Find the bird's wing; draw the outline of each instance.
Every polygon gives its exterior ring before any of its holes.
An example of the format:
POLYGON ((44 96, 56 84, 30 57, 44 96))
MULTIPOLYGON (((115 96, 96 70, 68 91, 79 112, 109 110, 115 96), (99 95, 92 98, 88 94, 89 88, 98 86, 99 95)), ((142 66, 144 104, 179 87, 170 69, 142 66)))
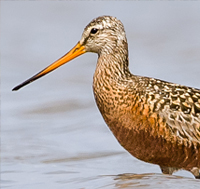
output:
POLYGON ((147 100, 150 104, 153 109, 152 112, 158 112, 159 116, 163 118, 166 122, 169 127, 172 131, 175 134, 182 139, 187 139, 190 141, 195 141, 200 143, 200 90, 193 88, 180 85, 161 81, 156 79, 151 79, 148 85, 150 85, 149 90, 147 86, 148 96, 147 100), (152 95, 152 98, 149 97, 152 95), (151 99, 148 101, 149 98, 151 99))

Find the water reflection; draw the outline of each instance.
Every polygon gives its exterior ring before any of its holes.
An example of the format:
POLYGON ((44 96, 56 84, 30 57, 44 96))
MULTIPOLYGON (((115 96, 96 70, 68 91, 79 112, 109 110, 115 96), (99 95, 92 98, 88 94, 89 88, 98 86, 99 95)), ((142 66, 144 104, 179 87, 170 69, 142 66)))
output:
MULTIPOLYGON (((193 180, 191 179, 185 178, 185 177, 159 174, 145 173, 147 174, 139 174, 123 173, 125 174, 121 174, 114 176, 113 174, 113 178, 115 182, 115 187, 118 188, 127 188, 125 189, 132 188, 143 188, 148 189, 157 188, 165 188, 169 187, 170 188, 174 188, 171 186, 175 185, 180 184, 179 187, 188 188, 188 186, 186 187, 184 183, 188 182, 187 183, 189 186, 189 183, 194 184, 193 180)), ((198 180, 196 183, 196 187, 197 185, 198 187, 199 183, 198 180)), ((191 186, 194 187, 195 185, 193 185, 191 186)))

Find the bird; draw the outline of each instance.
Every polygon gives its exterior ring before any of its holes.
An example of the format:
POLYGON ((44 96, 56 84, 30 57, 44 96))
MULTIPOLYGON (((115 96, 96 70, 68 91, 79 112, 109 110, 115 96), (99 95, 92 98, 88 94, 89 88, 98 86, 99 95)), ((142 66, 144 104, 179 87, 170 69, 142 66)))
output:
POLYGON ((41 71, 19 85, 13 88, 13 92, 41 77, 52 71, 73 59, 87 52, 98 53, 98 58, 95 71, 93 78, 93 92, 97 106, 105 122, 120 144, 132 155, 140 160, 160 166, 162 173, 171 175, 175 172, 181 169, 189 171, 193 174, 195 178, 200 179, 200 89, 190 87, 161 80, 154 78, 135 75, 131 73, 129 69, 128 46, 125 30, 122 22, 115 17, 111 16, 99 16, 91 21, 85 28, 79 42, 67 53, 62 57, 41 71))

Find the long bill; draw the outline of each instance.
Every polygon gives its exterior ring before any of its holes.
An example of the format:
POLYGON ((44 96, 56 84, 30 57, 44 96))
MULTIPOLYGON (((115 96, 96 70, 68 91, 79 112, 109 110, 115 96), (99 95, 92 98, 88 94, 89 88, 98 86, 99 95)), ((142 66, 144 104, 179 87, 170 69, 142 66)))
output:
POLYGON ((78 42, 74 48, 72 48, 69 52, 59 59, 41 71, 27 80, 13 88, 12 90, 15 91, 34 81, 43 76, 54 70, 64 64, 86 52, 85 49, 85 47, 78 42))

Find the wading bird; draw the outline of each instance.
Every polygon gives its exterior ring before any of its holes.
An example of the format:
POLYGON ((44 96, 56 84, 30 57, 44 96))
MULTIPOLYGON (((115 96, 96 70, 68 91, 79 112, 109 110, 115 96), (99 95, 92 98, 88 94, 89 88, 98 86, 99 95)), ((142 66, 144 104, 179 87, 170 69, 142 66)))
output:
POLYGON ((96 102, 99 109, 106 123, 119 142, 130 154, 143 161, 159 165, 163 173, 170 174, 180 169, 184 169, 190 171, 196 178, 200 178, 200 90, 193 88, 160 80, 153 78, 139 76, 131 74, 128 67, 129 62, 128 57, 128 46, 125 31, 122 23, 114 17, 108 16, 103 16, 95 19, 88 24, 84 30, 81 39, 74 48, 61 58, 40 72, 16 87, 12 90, 17 90, 29 83, 41 77, 78 56, 87 52, 93 52, 98 54, 98 59, 93 79, 93 89, 96 102))

